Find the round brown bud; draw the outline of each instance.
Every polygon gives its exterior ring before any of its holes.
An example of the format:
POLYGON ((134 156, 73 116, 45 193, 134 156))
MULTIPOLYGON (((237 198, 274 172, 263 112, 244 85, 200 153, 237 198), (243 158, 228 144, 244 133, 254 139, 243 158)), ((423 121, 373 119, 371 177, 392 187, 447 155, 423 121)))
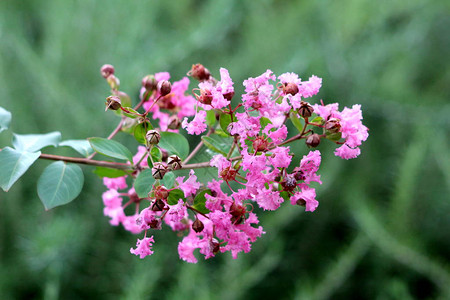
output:
POLYGON ((294 83, 285 83, 284 85, 283 83, 282 89, 285 94, 289 94, 294 95, 298 93, 299 91, 298 85, 294 83))
POLYGON ((181 125, 181 122, 177 115, 173 115, 169 117, 168 124, 168 128, 171 129, 179 129, 181 125))
POLYGON ((282 186, 284 191, 291 192, 297 187, 297 181, 293 175, 287 175, 281 183, 281 187, 282 186))
POLYGON ((169 81, 165 80, 162 80, 158 82, 157 87, 158 91, 159 91, 161 96, 165 96, 169 94, 171 91, 171 83, 169 81))
POLYGON ((160 133, 156 130, 149 130, 146 135, 146 139, 148 143, 154 145, 158 144, 161 138, 161 137, 160 133))
POLYGON ((119 97, 117 96, 110 96, 106 98, 106 106, 105 111, 108 109, 113 110, 117 110, 121 108, 121 101, 119 97))
POLYGON ((310 147, 317 147, 320 143, 321 138, 320 137, 318 134, 310 134, 306 139, 306 145, 310 147))
POLYGON ((192 67, 190 71, 189 71, 187 75, 190 76, 199 81, 205 81, 209 79, 211 75, 208 69, 207 69, 201 64, 194 64, 196 65, 192 65, 192 67))
POLYGON ((203 221, 202 223, 197 217, 196 219, 193 223, 192 225, 192 229, 197 233, 199 233, 203 231, 204 227, 203 221))
POLYGON ((155 75, 146 75, 142 80, 142 85, 145 89, 149 91, 151 90, 155 90, 157 89, 157 85, 158 83, 154 76, 155 75))
POLYGON ((306 201, 305 200, 300 198, 300 200, 299 198, 296 202, 297 205, 302 206, 306 206, 306 201))
POLYGON ((163 186, 158 186, 153 190, 155 199, 159 200, 162 199, 167 199, 169 194, 169 191, 163 186))
POLYGON ((332 133, 336 133, 339 132, 340 128, 341 128, 340 121, 339 119, 335 118, 330 118, 324 125, 326 130, 332 133))
POLYGON ((301 180, 305 180, 306 177, 305 176, 303 171, 298 167, 296 167, 295 169, 294 167, 293 173, 295 180, 299 181, 301 180))
POLYGON ((158 179, 163 179, 164 176, 168 171, 167 167, 161 163, 155 163, 152 169, 152 175, 155 179, 160 180, 158 179))
POLYGON ((234 203, 230 206, 230 213, 232 216, 231 220, 233 223, 234 224, 239 224, 244 223, 246 210, 244 206, 234 203))
POLYGON ((109 64, 104 64, 101 68, 100 70, 102 77, 106 78, 105 79, 109 77, 109 76, 114 74, 114 70, 115 71, 113 66, 109 64))
POLYGON ((259 152, 260 151, 266 151, 269 145, 269 143, 265 138, 261 136, 257 136, 255 140, 253 142, 253 149, 259 152))
POLYGON ((199 96, 195 94, 196 98, 199 102, 203 104, 210 105, 212 102, 213 98, 212 94, 210 90, 202 90, 204 89, 200 90, 200 96, 199 96))
POLYGON ((234 94, 234 90, 233 92, 228 92, 230 93, 223 94, 223 97, 228 100, 231 101, 231 100, 234 96, 235 92, 234 94))
POLYGON ((175 170, 181 169, 182 168, 181 161, 180 157, 179 157, 176 155, 172 155, 168 157, 167 163, 170 169, 175 170))
POLYGON ((303 101, 301 101, 300 108, 299 106, 298 112, 301 117, 305 118, 309 118, 312 114, 314 110, 312 106, 308 103, 303 101))
POLYGON ((161 211, 165 208, 165 204, 163 200, 159 199, 157 200, 155 200, 151 208, 153 212, 154 211, 161 211))

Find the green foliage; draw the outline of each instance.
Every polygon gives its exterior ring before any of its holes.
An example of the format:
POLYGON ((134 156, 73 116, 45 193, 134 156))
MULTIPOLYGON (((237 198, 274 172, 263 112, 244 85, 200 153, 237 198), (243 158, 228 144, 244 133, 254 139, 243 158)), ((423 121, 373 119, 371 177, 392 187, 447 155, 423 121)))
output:
POLYGON ((219 119, 219 123, 222 130, 229 135, 229 133, 227 128, 230 123, 237 121, 235 117, 233 115, 233 121, 231 118, 230 114, 225 113, 221 113, 219 119))
POLYGON ((11 121, 11 113, 3 108, 1 106, 0 109, 0 132, 4 131, 4 130, 8 129, 11 121))
POLYGON ((297 130, 301 133, 303 129, 303 125, 299 118, 297 113, 293 111, 291 111, 289 115, 290 120, 297 130))
POLYGON ((133 161, 132 159, 133 155, 125 146, 116 141, 103 138, 93 137, 95 138, 89 138, 88 140, 92 148, 97 152, 103 155, 121 160, 127 160, 131 162, 133 161))
POLYGON ((67 140, 59 143, 59 146, 67 146, 72 148, 79 153, 85 157, 87 157, 91 155, 94 151, 91 146, 89 142, 86 140, 67 140))
POLYGON ((171 132, 161 132, 161 139, 158 145, 169 152, 169 154, 173 154, 178 156, 182 159, 186 158, 188 156, 189 152, 189 144, 187 140, 183 135, 171 132))
POLYGON ((167 201, 168 204, 170 205, 174 205, 178 203, 179 199, 184 199, 185 197, 183 191, 178 189, 175 189, 171 191, 170 190, 169 195, 167 201))
POLYGON ((139 197, 143 198, 148 197, 148 195, 152 189, 152 185, 154 184, 155 180, 152 175, 152 170, 150 169, 146 169, 139 173, 134 183, 134 187, 136 192, 139 197))
POLYGON ((52 209, 52 208, 69 203, 78 196, 82 189, 84 181, 83 173, 80 167, 74 164, 67 164, 61 161, 50 164, 44 171, 37 182, 37 189, 39 197, 44 205, 46 210, 52 209))
POLYGON ((15 149, 19 151, 23 151, 34 152, 38 151, 45 147, 50 146, 54 146, 56 147, 59 143, 61 139, 61 132, 52 132, 45 134, 27 134, 25 135, 13 134, 13 138, 12 143, 15 149))
POLYGON ((207 194, 211 195, 211 190, 207 189, 200 192, 195 196, 194 201, 193 207, 200 212, 204 214, 210 213, 209 212, 209 211, 205 206, 206 199, 205 194, 207 194))
POLYGON ((0 153, 0 186, 6 193, 11 187, 28 169, 39 157, 41 153, 39 152, 34 152, 20 151, 7 147, 5 147, 0 153))

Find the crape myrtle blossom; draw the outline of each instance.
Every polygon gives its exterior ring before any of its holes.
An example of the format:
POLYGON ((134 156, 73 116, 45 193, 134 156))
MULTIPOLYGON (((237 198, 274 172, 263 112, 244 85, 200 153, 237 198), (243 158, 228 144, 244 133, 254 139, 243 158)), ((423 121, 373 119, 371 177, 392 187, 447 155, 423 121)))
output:
POLYGON ((188 74, 199 81, 198 88, 193 89, 194 96, 187 95, 190 80, 186 77, 172 84, 171 89, 160 83, 171 78, 165 71, 143 80, 141 100, 146 113, 139 115, 159 120, 159 131, 177 131, 177 127, 171 123, 175 116, 186 134, 199 135, 207 132, 207 137, 183 159, 173 155, 179 153, 178 144, 164 150, 159 140, 146 141, 145 146, 140 146, 132 161, 133 172, 117 178, 103 178, 107 191, 103 192, 104 214, 109 217, 112 225, 122 225, 124 229, 134 234, 143 233, 143 238, 137 240, 136 248, 130 248, 131 253, 143 258, 153 253, 153 236, 147 237, 148 231, 169 227, 182 237, 178 245, 179 258, 190 263, 198 262, 197 251, 207 260, 219 253, 230 252, 232 258, 236 259, 240 253, 248 253, 255 241, 265 233, 258 219, 258 214, 267 211, 275 211, 283 205, 303 206, 305 211, 314 212, 319 206, 315 186, 322 183, 319 173, 322 157, 320 150, 313 149, 326 139, 339 145, 334 154, 346 159, 360 155, 360 145, 368 136, 368 129, 362 123, 361 105, 339 111, 337 103, 325 105, 311 103, 322 86, 322 79, 314 75, 303 81, 298 74, 290 72, 276 76, 270 69, 258 76, 243 80, 245 92, 236 104, 234 84, 227 69, 220 68, 220 80, 216 80, 206 68, 197 63, 188 74), (138 196, 136 183, 140 178, 140 185, 150 173, 152 177, 143 195, 138 196), (202 148, 207 158, 201 162, 188 162, 202 148), (197 173, 194 168, 212 168, 208 176, 197 173), (137 180, 134 186, 128 186, 133 179, 137 180), (172 180, 164 180, 168 173, 172 180), (154 154, 155 147, 161 155, 154 154))

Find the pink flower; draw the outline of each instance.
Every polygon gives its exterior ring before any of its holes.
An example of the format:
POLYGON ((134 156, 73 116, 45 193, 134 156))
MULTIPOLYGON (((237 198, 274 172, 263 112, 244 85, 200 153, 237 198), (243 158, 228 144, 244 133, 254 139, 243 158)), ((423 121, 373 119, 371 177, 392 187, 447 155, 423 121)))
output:
POLYGON ((299 93, 303 96, 301 97, 307 98, 312 96, 318 93, 321 87, 322 83, 322 79, 314 75, 308 79, 310 80, 308 81, 303 81, 300 86, 299 91, 299 93))
POLYGON ((335 155, 344 159, 351 159, 355 158, 360 155, 360 149, 358 148, 359 147, 352 149, 345 144, 340 147, 337 148, 334 153, 335 155))
POLYGON ((262 190, 258 190, 258 194, 256 196, 255 194, 255 199, 259 206, 265 210, 270 210, 272 211, 278 209, 284 200, 280 195, 279 191, 275 191, 264 189, 260 189, 262 190))
POLYGON ((319 204, 317 200, 315 199, 316 197, 316 193, 314 188, 310 188, 305 184, 301 184, 301 191, 296 193, 290 198, 291 204, 296 205, 299 200, 305 201, 304 202, 306 206, 306 207, 305 211, 309 211, 312 212, 317 208, 319 204))
POLYGON ((305 177, 304 181, 307 185, 308 184, 313 181, 317 182, 321 184, 320 175, 315 174, 318 170, 321 162, 321 158, 320 151, 316 150, 314 151, 310 151, 307 155, 303 157, 300 163, 300 169, 304 176, 305 177))
POLYGON ((105 206, 110 208, 114 208, 118 207, 122 205, 122 199, 116 189, 110 189, 102 194, 102 196, 103 202, 105 206))
POLYGON ((278 81, 279 79, 281 83, 293 83, 297 85, 298 85, 301 83, 301 79, 299 78, 297 74, 287 72, 289 73, 283 73, 282 75, 278 76, 278 81))
POLYGON ((271 150, 272 154, 272 155, 268 157, 268 159, 271 165, 275 168, 286 168, 290 165, 292 158, 289 154, 289 147, 277 147, 271 150))
POLYGON ((125 216, 122 221, 122 224, 125 230, 129 231, 134 234, 137 234, 141 232, 142 230, 141 226, 138 223, 140 222, 136 222, 139 217, 139 216, 137 213, 131 216, 125 216))
POLYGON ((113 190, 123 189, 127 188, 126 177, 124 176, 121 177, 113 178, 104 177, 103 180, 103 184, 109 189, 115 189, 113 190))
POLYGON ((224 68, 220 68, 220 71, 221 79, 217 84, 216 86, 218 91, 219 91, 224 95, 231 93, 234 93, 233 82, 230 77, 229 74, 228 70, 224 68))
POLYGON ((166 215, 164 219, 166 223, 167 224, 175 231, 185 230, 187 226, 181 222, 183 220, 188 216, 186 207, 183 200, 179 199, 178 203, 175 205, 169 205, 169 210, 166 215))
POLYGON ((153 236, 149 237, 145 237, 141 240, 139 239, 137 240, 136 249, 130 248, 130 253, 131 253, 141 257, 139 258, 142 259, 149 255, 151 255, 154 253, 151 248, 154 242, 153 236))
POLYGON ((189 123, 185 117, 182 123, 182 127, 186 129, 187 130, 189 134, 194 135, 192 134, 198 135, 205 131, 207 127, 206 122, 205 124, 206 115, 206 111, 200 110, 195 116, 193 120, 189 123))
POLYGON ((197 180, 197 178, 194 174, 194 170, 190 170, 189 177, 184 183, 183 181, 185 177, 177 177, 176 180, 179 184, 178 188, 180 188, 184 193, 186 198, 187 197, 191 195, 194 195, 198 189, 199 189, 201 184, 195 180, 197 180))

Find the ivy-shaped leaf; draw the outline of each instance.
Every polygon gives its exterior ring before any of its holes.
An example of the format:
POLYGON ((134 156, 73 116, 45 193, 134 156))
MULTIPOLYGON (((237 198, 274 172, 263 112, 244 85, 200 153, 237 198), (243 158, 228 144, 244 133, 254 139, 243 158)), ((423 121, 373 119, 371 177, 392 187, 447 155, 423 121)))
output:
POLYGON ((93 153, 94 151, 91 146, 89 142, 86 140, 67 140, 60 143, 59 142, 59 146, 66 146, 70 147, 85 157, 87 157, 93 153))
POLYGON ((13 184, 17 181, 40 156, 41 152, 35 152, 33 153, 25 151, 20 151, 7 147, 0 151, 0 187, 6 192, 10 189, 13 184))
POLYGON ((34 152, 38 151, 43 148, 51 145, 56 147, 60 143, 61 137, 61 132, 51 132, 46 134, 30 134, 24 135, 14 134, 12 143, 15 149, 21 151, 34 152))

